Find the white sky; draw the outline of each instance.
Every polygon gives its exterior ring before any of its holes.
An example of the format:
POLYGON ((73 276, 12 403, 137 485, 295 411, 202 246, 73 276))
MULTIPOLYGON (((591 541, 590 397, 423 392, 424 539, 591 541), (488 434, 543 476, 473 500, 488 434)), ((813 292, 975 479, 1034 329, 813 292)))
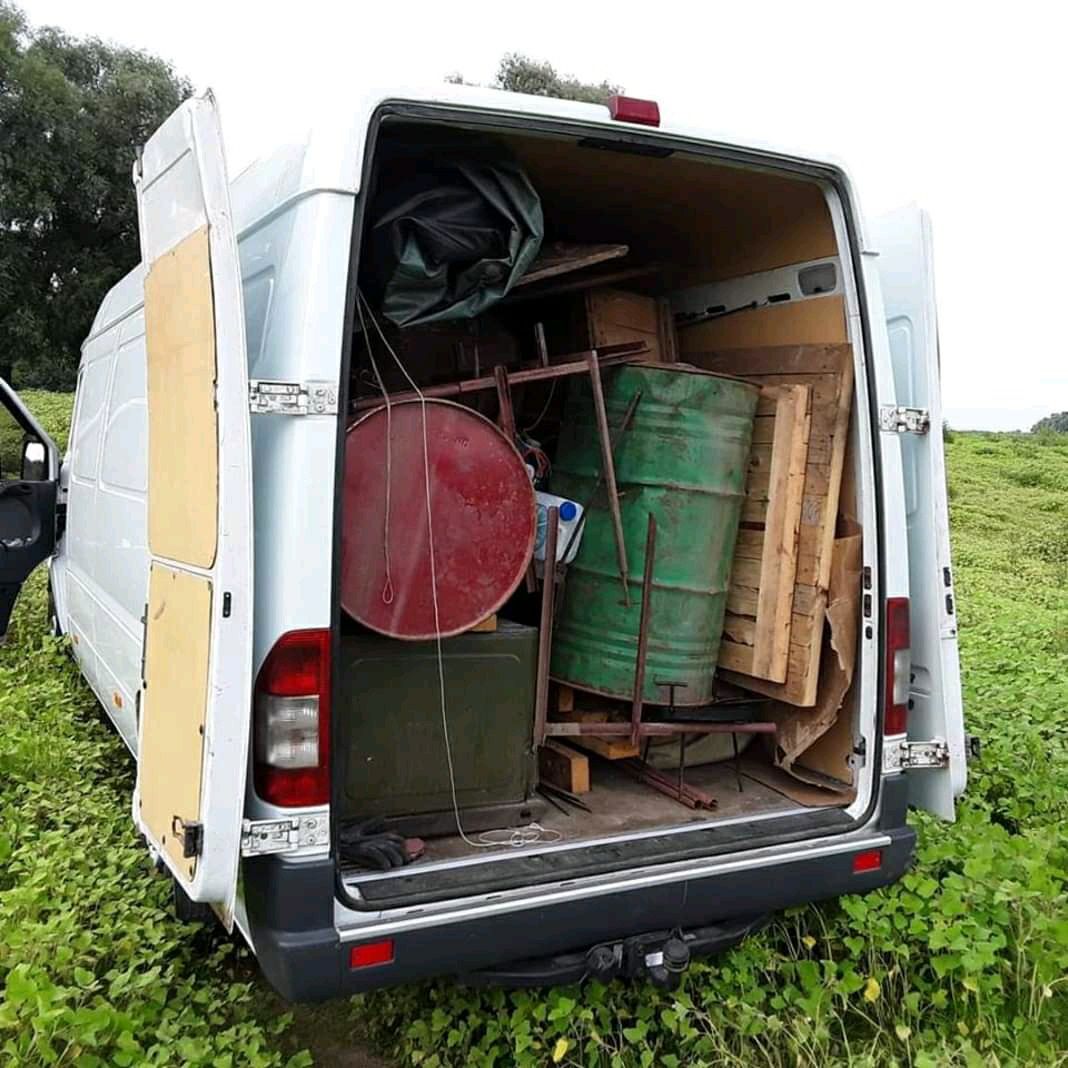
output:
POLYGON ((1068 121, 1068 62, 1064 55, 1068 10, 1057 3, 913 2, 712 2, 624 4, 457 2, 352 3, 195 0, 163 5, 144 0, 18 0, 33 24, 54 24, 76 35, 93 35, 162 55, 200 89, 212 87, 220 103, 231 174, 270 146, 278 131, 301 122, 303 102, 323 93, 435 81, 457 70, 469 81, 490 82, 503 52, 517 50, 588 80, 610 79, 634 95, 656 98, 665 116, 722 134, 835 155, 850 166, 865 211, 872 216, 915 199, 930 211, 934 224, 945 403, 950 423, 959 428, 1015 429, 1068 405, 1068 331, 1060 315, 1067 285, 1062 265, 1068 244, 1068 121))

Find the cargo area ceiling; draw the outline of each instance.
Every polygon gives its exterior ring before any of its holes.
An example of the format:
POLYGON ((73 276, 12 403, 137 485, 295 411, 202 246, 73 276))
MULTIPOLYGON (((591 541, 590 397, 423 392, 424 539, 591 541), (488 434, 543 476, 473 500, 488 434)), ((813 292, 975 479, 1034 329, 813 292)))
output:
POLYGON ((674 286, 734 277, 837 254, 835 234, 823 190, 817 183, 788 175, 713 162, 677 152, 667 156, 638 155, 599 147, 590 141, 524 133, 487 135, 405 122, 385 125, 379 147, 380 167, 397 151, 431 142, 460 144, 469 139, 489 140, 506 148, 528 176, 545 206, 546 240, 589 243, 625 240, 630 247, 628 261, 661 263, 674 286))

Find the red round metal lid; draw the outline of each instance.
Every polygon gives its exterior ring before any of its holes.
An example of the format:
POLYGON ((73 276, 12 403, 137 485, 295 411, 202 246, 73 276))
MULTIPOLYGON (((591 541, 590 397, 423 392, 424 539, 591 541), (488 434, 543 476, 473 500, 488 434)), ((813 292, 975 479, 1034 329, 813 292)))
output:
MULTIPOLYGON (((491 421, 453 401, 429 400, 424 403, 439 626, 442 637, 464 632, 500 608, 519 584, 532 557, 535 533, 535 496, 529 475, 517 450, 491 421)), ((424 454, 424 404, 416 400, 391 405, 370 411, 347 430, 343 497, 341 606, 360 623, 382 634, 411 641, 435 637, 424 454), (390 470, 388 532, 386 519, 387 463, 390 470), (387 420, 391 427, 387 458, 387 420)))

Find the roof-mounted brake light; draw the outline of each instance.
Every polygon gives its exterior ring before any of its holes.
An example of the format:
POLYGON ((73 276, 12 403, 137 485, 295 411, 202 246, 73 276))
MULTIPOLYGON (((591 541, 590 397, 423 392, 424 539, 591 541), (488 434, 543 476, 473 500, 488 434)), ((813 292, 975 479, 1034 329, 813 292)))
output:
POLYGON ((620 95, 613 95, 606 101, 613 120, 655 127, 660 125, 660 115, 658 102, 620 95))

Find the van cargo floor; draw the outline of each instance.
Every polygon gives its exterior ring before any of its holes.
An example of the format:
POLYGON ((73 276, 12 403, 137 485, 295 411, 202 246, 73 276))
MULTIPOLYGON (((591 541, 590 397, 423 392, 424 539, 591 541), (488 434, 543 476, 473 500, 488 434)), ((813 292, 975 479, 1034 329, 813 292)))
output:
POLYGON ((718 801, 716 810, 698 813, 635 781, 610 763, 596 762, 593 791, 581 797, 592 811, 566 815, 550 807, 540 825, 560 832, 564 838, 548 847, 542 842, 519 848, 477 849, 456 836, 428 840, 424 859, 397 872, 374 873, 349 868, 342 873, 347 888, 372 907, 397 907, 615 871, 652 864, 753 848, 775 841, 790 841, 845 828, 852 821, 840 808, 802 808, 788 798, 744 775, 739 793, 732 763, 687 769, 685 782, 711 793, 718 801), (671 831, 690 825, 685 834, 671 831))
MULTIPOLYGON (((549 805, 539 822, 542 827, 561 834, 561 843, 604 838, 658 828, 765 815, 797 808, 793 801, 744 775, 740 792, 732 763, 712 764, 686 769, 685 782, 712 795, 717 801, 716 809, 695 811, 629 776, 611 762, 598 760, 592 767, 594 788, 580 797, 590 812, 569 808, 567 815, 549 805)), ((474 855, 487 855, 490 850, 473 847, 456 835, 427 840, 424 863, 474 855)), ((486 837, 490 841, 503 839, 505 832, 489 832, 486 837)), ((515 848, 505 846, 504 852, 515 854, 515 848)), ((478 842, 479 835, 469 835, 478 842)))

